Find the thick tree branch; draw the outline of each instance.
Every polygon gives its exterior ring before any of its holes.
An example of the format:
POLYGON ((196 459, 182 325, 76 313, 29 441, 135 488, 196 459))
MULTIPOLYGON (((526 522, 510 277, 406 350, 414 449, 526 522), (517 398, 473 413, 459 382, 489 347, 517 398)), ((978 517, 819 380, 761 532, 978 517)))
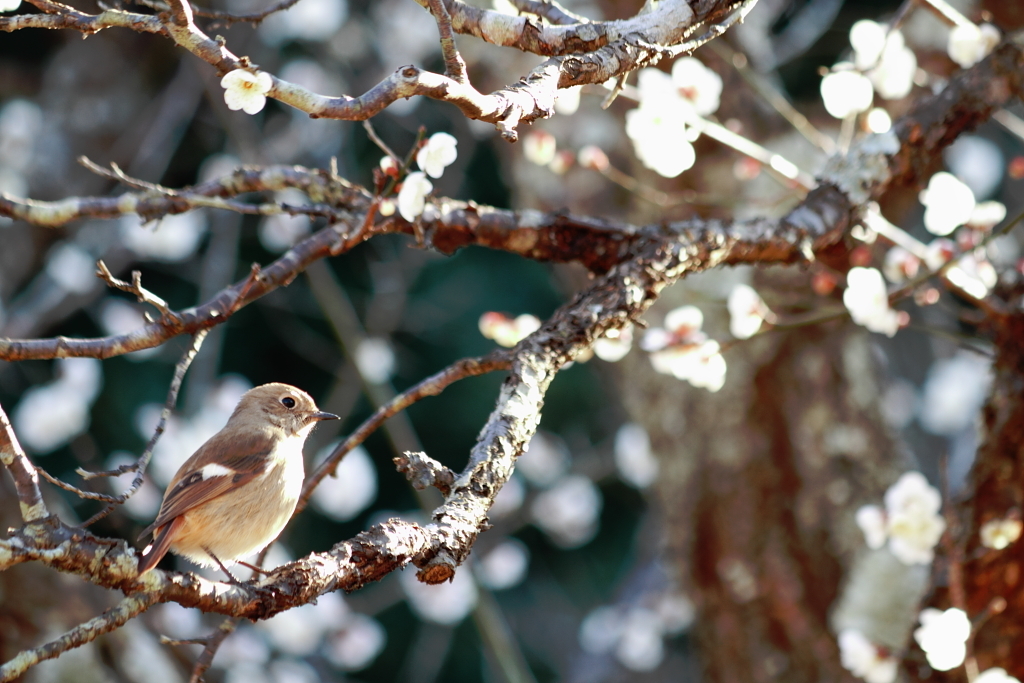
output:
POLYGON ((29 523, 46 518, 49 514, 40 492, 38 475, 36 469, 21 446, 5 411, 0 406, 0 460, 12 475, 19 501, 21 515, 24 522, 29 523))

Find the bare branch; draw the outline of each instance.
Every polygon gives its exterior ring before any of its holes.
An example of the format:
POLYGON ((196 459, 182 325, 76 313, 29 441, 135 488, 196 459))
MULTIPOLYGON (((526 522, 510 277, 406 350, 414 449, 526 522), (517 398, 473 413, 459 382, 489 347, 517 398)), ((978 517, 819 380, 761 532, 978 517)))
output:
POLYGON ((27 523, 46 518, 49 514, 40 492, 37 470, 22 448, 5 411, 0 406, 0 459, 12 475, 18 497, 22 519, 27 523))
POLYGON ((70 630, 59 638, 38 648, 21 652, 14 658, 0 667, 0 683, 12 681, 39 662, 54 658, 67 651, 93 641, 100 636, 118 628, 134 617, 139 615, 159 600, 157 595, 150 593, 143 593, 124 598, 118 605, 99 616, 70 630))
POLYGON ((465 63, 458 51, 453 35, 451 18, 443 0, 427 0, 428 6, 437 23, 442 53, 446 68, 446 75, 461 84, 468 84, 467 68, 465 63))
POLYGON ((397 456, 393 458, 397 470, 405 475, 415 489, 422 490, 430 486, 437 488, 444 495, 449 495, 455 476, 451 470, 429 456, 424 452, 415 452, 407 451, 401 456, 397 456))
POLYGON ((223 621, 215 632, 207 637, 204 649, 197 659, 188 683, 202 683, 204 675, 211 665, 218 649, 225 639, 233 633, 237 626, 237 619, 229 618, 223 621))
POLYGON ((132 282, 128 283, 113 276, 104 262, 100 259, 97 263, 97 276, 102 279, 110 286, 135 295, 139 303, 148 303, 160 311, 162 318, 171 319, 175 315, 164 300, 146 289, 141 284, 141 271, 132 271, 132 282))

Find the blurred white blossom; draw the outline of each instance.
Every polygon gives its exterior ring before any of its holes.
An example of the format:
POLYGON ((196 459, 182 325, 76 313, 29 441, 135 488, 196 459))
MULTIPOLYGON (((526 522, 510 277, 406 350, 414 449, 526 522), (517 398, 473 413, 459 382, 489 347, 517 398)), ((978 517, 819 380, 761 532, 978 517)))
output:
POLYGON ((453 163, 457 157, 457 138, 447 133, 440 132, 432 135, 418 152, 416 156, 417 165, 429 176, 435 178, 441 178, 445 168, 453 163))
POLYGON ((501 346, 510 348, 530 334, 539 329, 541 322, 537 317, 529 314, 520 314, 515 319, 498 312, 486 312, 479 318, 478 327, 481 333, 485 338, 494 340, 501 346))
POLYGON ((374 384, 381 384, 389 380, 396 368, 396 361, 394 353, 386 339, 375 337, 367 337, 359 342, 353 354, 352 359, 364 380, 374 384))
POLYGON ((664 660, 664 647, 662 626, 656 614, 645 608, 638 607, 631 610, 626 616, 618 643, 615 648, 615 655, 621 664, 630 670, 639 672, 652 671, 664 660))
POLYGON ((253 115, 261 111, 266 103, 266 97, 273 85, 273 81, 270 75, 264 72, 253 73, 244 69, 236 69, 224 75, 221 81, 221 86, 225 89, 224 99, 229 109, 234 111, 241 110, 248 114, 253 115))
POLYGON ((889 281, 896 284, 900 284, 917 275, 920 265, 920 259, 902 247, 896 246, 888 250, 885 256, 882 271, 889 281))
POLYGON ((87 252, 77 245, 71 242, 63 242, 51 251, 47 259, 45 268, 48 275, 65 291, 72 294, 84 294, 93 289, 99 282, 96 273, 97 268, 94 260, 87 252))
POLYGON ((526 546, 520 541, 512 537, 501 542, 482 557, 475 565, 477 576, 481 583, 492 590, 501 590, 510 588, 521 583, 526 576, 529 566, 530 555, 526 546))
MULTIPOLYGON (((326 476, 313 492, 311 501, 315 509, 334 521, 343 522, 353 519, 376 500, 378 489, 377 473, 372 459, 363 447, 358 446, 343 457, 337 469, 337 476, 326 476)), ((335 440, 320 450, 315 460, 318 463, 323 462, 341 441, 335 440)))
POLYGON ((887 290, 881 272, 873 268, 854 267, 847 273, 847 287, 843 295, 843 301, 854 322, 874 332, 883 333, 890 337, 894 336, 899 327, 899 314, 889 306, 887 290))
POLYGON ((383 650, 387 639, 386 629, 372 617, 359 613, 351 613, 345 621, 342 630, 327 636, 323 648, 325 658, 339 668, 348 671, 359 671, 370 665, 383 650))
POLYGON ((971 625, 966 613, 959 609, 953 608, 942 611, 932 608, 926 608, 918 615, 921 626, 914 631, 914 637, 926 655, 929 664, 934 670, 947 671, 963 664, 966 656, 966 642, 971 632, 971 625))
POLYGON ((547 486, 557 481, 563 476, 570 466, 570 454, 563 441, 556 436, 543 431, 538 430, 527 445, 523 453, 517 460, 517 471, 525 477, 531 483, 537 486, 547 486))
POLYGON ((205 215, 199 211, 191 211, 186 213, 166 216, 158 221, 147 224, 143 224, 139 216, 132 214, 126 215, 120 220, 119 227, 122 240, 125 246, 137 254, 140 258, 166 262, 179 262, 185 260, 195 252, 206 229, 205 215))
POLYGON ((411 222, 421 215, 425 207, 426 196, 434 189, 432 184, 423 172, 411 172, 403 182, 397 198, 399 212, 404 219, 411 222))
MULTIPOLYGON (((0 109, 0 159, 3 165, 12 171, 22 173, 27 172, 32 164, 36 144, 43 131, 44 114, 41 108, 33 102, 23 99, 10 99, 0 109)), ((20 2, 16 0, 0 0, 8 2, 8 10, 0 6, 0 11, 12 11, 18 7, 20 2)))
POLYGON ((825 108, 832 117, 843 119, 850 115, 866 111, 870 108, 873 100, 874 89, 870 80, 861 73, 845 68, 843 64, 838 64, 831 72, 824 76, 821 83, 820 89, 825 108))
POLYGON ((916 56, 912 50, 906 46, 902 33, 898 30, 891 30, 888 34, 877 65, 866 73, 874 86, 875 90, 883 99, 899 99, 907 96, 912 89, 914 76, 917 68, 916 56))
POLYGON ((21 0, 0 0, 0 12, 8 12, 16 10, 21 5, 21 0))
POLYGON ((433 585, 422 583, 416 577, 415 571, 408 569, 400 573, 400 582, 411 608, 421 619, 445 625, 454 625, 462 621, 477 604, 478 590, 471 573, 465 570, 457 571, 450 582, 433 585))
POLYGON ((856 522, 864 535, 866 544, 870 549, 878 549, 884 546, 888 536, 885 513, 878 505, 866 505, 858 509, 855 516, 856 522))
MULTIPOLYGON (((311 222, 309 217, 305 215, 292 215, 285 212, 264 217, 259 226, 258 233, 260 241, 264 248, 273 253, 281 253, 287 251, 298 241, 310 232, 311 222)), ((308 202, 305 194, 295 189, 289 189, 275 194, 275 202, 289 206, 307 206, 308 202)))
POLYGON ((323 41, 331 37, 341 28, 348 16, 348 4, 346 0, 303 0, 284 11, 275 13, 265 19, 259 27, 260 36, 268 45, 275 46, 289 40, 303 40, 315 42, 323 41))
POLYGON ((659 464, 651 449, 650 438, 645 428, 637 423, 627 423, 617 430, 614 445, 614 457, 616 468, 620 478, 634 487, 642 489, 650 485, 657 479, 659 464))
MULTIPOLYGON (((582 86, 574 86, 567 88, 562 88, 557 91, 554 106, 556 113, 565 116, 575 114, 579 107, 581 99, 582 86)), ((518 9, 514 12, 518 15, 518 9)))
POLYGON ((989 292, 998 282, 998 275, 990 262, 984 258, 984 251, 978 250, 978 252, 964 254, 957 260, 956 264, 946 270, 945 275, 950 282, 974 298, 981 299, 987 296, 989 292))
POLYGON ((738 284, 733 288, 728 297, 727 306, 730 316, 730 330, 733 336, 739 339, 748 339, 759 331, 766 317, 770 315, 771 311, 756 291, 748 285, 738 284))
POLYGON ((853 674, 869 683, 894 683, 898 670, 898 662, 895 658, 883 655, 879 648, 868 640, 863 633, 854 629, 844 629, 838 636, 838 642, 842 666, 853 674))
POLYGON ((993 519, 985 523, 981 528, 979 533, 982 545, 987 548, 999 550, 1004 549, 1020 538, 1024 525, 1020 519, 993 519))
POLYGON ((719 107, 723 84, 721 77, 713 70, 705 66, 699 59, 692 57, 681 57, 674 63, 671 74, 672 82, 681 98, 690 103, 696 113, 702 116, 708 116, 714 113, 719 107))
POLYGON ((849 40, 854 52, 854 64, 857 70, 865 71, 874 67, 881 57, 886 44, 887 27, 869 19, 865 19, 854 22, 849 33, 849 40))
POLYGON ((15 407, 11 416, 14 427, 23 444, 28 450, 40 454, 48 453, 62 446, 87 429, 90 423, 90 410, 102 386, 103 378, 100 360, 86 358, 68 358, 57 361, 58 377, 54 382, 29 388, 15 407))
POLYGON ((921 192, 920 201, 925 207, 924 221, 926 229, 933 234, 943 236, 950 234, 958 227, 968 222, 975 207, 975 197, 970 188, 955 176, 947 172, 938 172, 932 176, 926 189, 921 192))
POLYGON ((925 263, 930 270, 936 270, 953 258, 956 253, 956 246, 953 241, 945 238, 938 238, 933 240, 926 246, 925 263))
POLYGON ((523 154, 527 161, 540 166, 546 166, 554 160, 557 150, 557 145, 556 138, 550 133, 546 131, 537 130, 529 132, 523 139, 523 154))
POLYGON ((606 362, 617 362, 626 356, 631 349, 633 338, 633 324, 627 323, 624 327, 617 329, 610 329, 601 337, 594 341, 592 348, 595 355, 606 362))
POLYGON ((583 650, 592 654, 604 654, 611 651, 618 641, 623 627, 623 620, 618 608, 611 606, 601 606, 588 613, 581 623, 578 636, 579 641, 583 650))
POLYGON ((868 111, 865 121, 868 129, 874 133, 884 133, 889 131, 892 126, 892 121, 891 117, 887 111, 880 107, 874 107, 868 111))
POLYGON ((684 171, 692 167, 696 159, 696 155, 684 123, 684 103, 673 103, 645 104, 626 113, 626 133, 633 143, 635 155, 646 167, 667 178, 677 177, 684 171))
MULTIPOLYGON (((154 519, 161 505, 163 493, 147 476, 139 488, 120 508, 137 521, 148 523, 154 519)), ((136 476, 135 472, 129 472, 117 477, 107 477, 107 482, 111 495, 120 495, 130 488, 136 476)), ((104 469, 112 470, 126 464, 133 463, 137 460, 136 455, 123 451, 112 452, 104 465, 104 469)))
POLYGON ((974 679, 974 683, 1021 683, 1018 679, 1009 675, 1003 668, 990 668, 981 673, 974 679))
POLYGON ((988 55, 999 42, 1001 36, 999 31, 995 26, 986 23, 981 26, 961 23, 955 26, 949 33, 947 51, 952 60, 965 69, 974 65, 988 55))
POLYGON ((534 499, 531 509, 531 515, 534 523, 546 533, 558 545, 564 548, 574 548, 584 545, 596 535, 602 503, 601 493, 595 484, 585 475, 569 475, 557 482, 550 488, 542 492, 534 499))
POLYGON ((953 357, 936 361, 929 370, 923 389, 922 401, 920 407, 919 420, 923 428, 931 433, 948 436, 954 435, 973 425, 987 395, 991 380, 991 363, 979 355, 961 350, 953 357))
POLYGON ((304 656, 311 654, 317 650, 327 633, 345 623, 348 618, 348 609, 340 593, 327 593, 317 598, 317 604, 310 603, 284 611, 267 620, 258 623, 257 627, 265 631, 276 648, 289 655, 304 656))
POLYGON ((159 605, 153 610, 161 633, 173 638, 180 639, 196 638, 203 635, 202 613, 198 609, 184 607, 177 603, 169 602, 159 605))
POLYGON ((962 135, 943 152, 943 158, 951 173, 970 188, 976 201, 993 195, 999 188, 1005 172, 1006 166, 1004 155, 998 144, 987 138, 979 135, 962 135))
POLYGON ((489 513, 492 518, 499 519, 509 515, 520 509, 525 498, 526 490, 524 485, 518 474, 513 473, 513 476, 504 484, 496 497, 493 505, 489 513))

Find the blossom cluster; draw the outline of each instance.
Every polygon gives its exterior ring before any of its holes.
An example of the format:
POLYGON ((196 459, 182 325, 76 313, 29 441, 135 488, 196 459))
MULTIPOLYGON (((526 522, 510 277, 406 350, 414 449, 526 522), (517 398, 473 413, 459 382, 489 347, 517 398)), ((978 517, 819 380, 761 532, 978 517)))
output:
POLYGON ((441 178, 445 168, 453 163, 457 157, 457 139, 448 133, 434 133, 416 154, 416 163, 421 170, 409 173, 403 181, 397 197, 398 211, 406 221, 414 221, 423 213, 427 197, 433 189, 432 183, 426 177, 441 178))
POLYGON ((673 178, 690 168, 697 158, 692 144, 700 134, 696 127, 686 125, 696 118, 714 113, 718 108, 723 85, 721 77, 694 57, 684 57, 676 61, 670 75, 654 68, 646 68, 638 71, 639 107, 626 113, 626 134, 632 141, 637 158, 647 167, 664 177, 673 178))
POLYGON ((682 306, 671 311, 665 316, 663 328, 653 327, 647 330, 640 347, 649 352, 652 365, 657 372, 674 376, 695 386, 716 392, 725 384, 726 364, 717 341, 709 339, 701 330, 703 323, 703 313, 695 306, 682 306))
POLYGON ((921 473, 912 471, 903 474, 886 492, 884 498, 885 507, 870 505, 861 507, 856 514, 856 522, 863 532, 868 546, 873 549, 879 549, 888 543, 889 551, 904 564, 930 564, 934 558, 934 549, 946 528, 946 523, 941 514, 941 497, 938 491, 930 485, 921 473))

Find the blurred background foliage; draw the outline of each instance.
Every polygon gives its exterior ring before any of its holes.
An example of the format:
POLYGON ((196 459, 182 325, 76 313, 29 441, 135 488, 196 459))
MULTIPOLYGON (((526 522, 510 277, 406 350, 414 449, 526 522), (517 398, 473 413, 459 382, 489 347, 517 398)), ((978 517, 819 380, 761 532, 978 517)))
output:
MULTIPOLYGON (((686 632, 693 612, 661 561, 664 531, 659 510, 616 464, 616 439, 630 421, 619 399, 618 377, 598 359, 560 373, 548 394, 540 433, 473 554, 476 560, 440 598, 416 594, 422 587, 397 574, 343 600, 339 595, 255 626, 244 623, 225 644, 208 676, 212 681, 298 683, 306 681, 700 680, 698 664, 686 632), (610 604, 636 605, 641 594, 662 596, 646 607, 665 627, 653 637, 633 612, 599 611, 610 604), (610 651, 600 639, 617 628, 634 628, 610 651)), ((131 539, 152 519, 168 474, 223 420, 244 388, 276 380, 300 386, 344 420, 312 435, 306 452, 312 458, 358 425, 381 401, 462 357, 484 354, 494 345, 477 331, 479 317, 490 310, 545 318, 585 280, 578 267, 546 265, 472 247, 449 257, 419 250, 405 237, 379 237, 331 260, 241 311, 210 335, 185 382, 177 416, 150 470, 155 480, 130 504, 94 526, 94 533, 131 539)), ((101 164, 117 162, 130 176, 176 188, 215 176, 237 165, 282 163, 324 167, 336 158, 341 177, 366 185, 382 154, 359 123, 312 120, 273 101, 255 118, 227 110, 213 70, 161 39, 112 29, 84 40, 75 32, 19 31, 0 37, 0 190, 44 200, 120 191, 74 162, 82 154, 101 164)), ((163 221, 166 241, 131 236, 131 221, 86 221, 58 231, 0 222, 0 329, 5 337, 99 336, 137 327, 142 307, 91 277, 92 262, 102 257, 116 274, 141 269, 144 285, 177 308, 192 306, 280 253, 294 238, 320 226, 308 222, 200 212, 163 221)), ((698 168, 673 180, 658 179, 637 164, 621 125, 627 102, 600 109, 601 94, 584 93, 579 112, 540 123, 567 151, 598 144, 618 167, 669 193, 697 192, 709 201, 657 207, 577 165, 552 170, 524 159, 523 145, 507 145, 488 126, 465 120, 453 107, 425 99, 397 103, 371 122, 389 146, 404 155, 421 129, 457 137, 459 158, 434 185, 436 194, 502 207, 559 209, 638 222, 718 215, 770 213, 795 197, 778 189, 754 198, 730 173, 738 155, 708 140, 698 142, 698 168)), ((306 0, 265 23, 218 28, 234 51, 269 71, 328 95, 361 93, 403 63, 443 71, 433 20, 411 0, 306 0)), ((0 405, 19 407, 34 388, 57 387, 42 401, 42 430, 66 425, 67 439, 33 451, 37 463, 65 481, 78 482, 75 468, 103 469, 141 452, 186 340, 177 339, 157 350, 103 361, 100 373, 61 371, 58 362, 0 364, 0 405)), ((495 400, 501 376, 466 380, 413 407, 369 439, 342 481, 327 480, 331 496, 363 504, 313 506, 290 524, 272 558, 277 562, 327 548, 388 516, 420 517, 440 499, 430 492, 418 498, 389 462, 397 450, 418 449, 459 470, 495 400)), ((726 37, 735 49, 772 56, 752 63, 780 86, 817 124, 835 128, 821 106, 819 67, 836 62, 849 48, 848 29, 859 18, 883 19, 898 6, 892 1, 762 0, 742 30, 726 37)), ((154 634, 196 638, 214 629, 220 621, 166 604, 130 628, 33 670, 28 680, 185 681, 196 647, 160 647, 154 634)), ((816 158, 782 135, 786 125, 747 89, 719 52, 705 46, 696 55, 726 80, 720 119, 732 119, 749 137, 788 147, 797 162, 816 158)), ((539 59, 459 37, 474 85, 487 92, 514 80, 539 59)), ((0 638, 4 658, 77 622, 69 608, 14 623, 9 611, 0 638)), ((580 0, 567 5, 592 19, 630 16, 638 2, 580 0)), ((895 353, 914 387, 924 383, 929 363, 916 362, 919 336, 895 353)), ((87 518, 98 506, 50 488, 66 519, 87 518)), ((216 7, 238 12, 260 9, 258 0, 223 0, 216 7)), ((86 613, 102 610, 107 596, 81 589, 86 613)), ((989 132, 1008 157, 1021 152, 1019 140, 989 132)), ((3 583, 9 609, 23 572, 3 583)), ((938 439, 906 420, 900 427, 920 432, 918 440, 938 439)))

